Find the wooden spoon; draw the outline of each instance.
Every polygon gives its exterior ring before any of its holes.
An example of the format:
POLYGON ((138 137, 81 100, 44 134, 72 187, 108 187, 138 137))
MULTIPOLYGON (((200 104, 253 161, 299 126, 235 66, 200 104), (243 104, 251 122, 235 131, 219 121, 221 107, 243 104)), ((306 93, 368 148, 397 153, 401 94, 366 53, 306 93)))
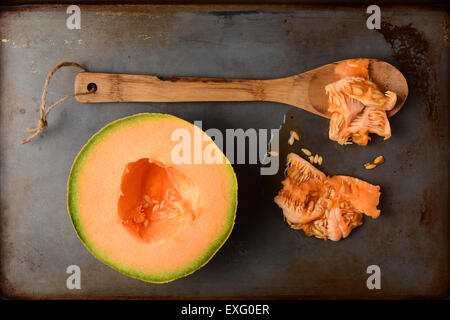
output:
MULTIPOLYGON (((301 74, 283 78, 264 80, 229 79, 213 78, 185 77, 161 77, 145 75, 82 72, 77 75, 75 83, 75 92, 80 93, 93 88, 97 91, 93 94, 77 96, 76 99, 80 102, 92 103, 105 102, 182 102, 205 101, 270 101, 288 104, 327 118, 331 117, 328 111, 328 101, 324 88, 327 84, 339 80, 338 76, 333 72, 338 62, 334 62, 301 74)), ((403 105, 408 95, 408 88, 406 80, 401 72, 389 63, 375 59, 370 59, 369 70, 370 79, 378 85, 382 92, 389 90, 395 92, 398 96, 396 105, 387 115, 391 116, 398 112, 403 105)))

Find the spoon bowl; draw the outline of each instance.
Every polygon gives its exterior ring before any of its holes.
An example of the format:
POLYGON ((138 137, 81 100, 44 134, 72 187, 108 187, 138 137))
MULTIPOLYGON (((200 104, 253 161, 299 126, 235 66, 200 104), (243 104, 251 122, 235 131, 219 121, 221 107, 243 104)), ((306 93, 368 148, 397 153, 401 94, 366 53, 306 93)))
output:
MULTIPOLYGON (((338 64, 348 60, 344 60, 325 65, 301 74, 285 78, 270 80, 268 81, 280 82, 291 89, 282 95, 278 94, 275 95, 279 102, 287 103, 329 119, 331 115, 328 111, 328 98, 325 92, 325 86, 340 79, 334 71, 338 64)), ((375 59, 369 59, 369 74, 370 80, 376 84, 382 92, 391 91, 397 93, 397 100, 396 104, 392 110, 388 112, 388 117, 392 116, 402 108, 408 95, 408 86, 405 78, 399 70, 387 62, 375 59)))

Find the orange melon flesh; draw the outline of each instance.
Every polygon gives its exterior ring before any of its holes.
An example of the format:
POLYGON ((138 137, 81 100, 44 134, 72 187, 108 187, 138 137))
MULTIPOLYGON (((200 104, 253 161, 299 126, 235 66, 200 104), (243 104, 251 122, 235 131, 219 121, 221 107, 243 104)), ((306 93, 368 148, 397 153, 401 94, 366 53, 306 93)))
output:
POLYGON ((329 135, 330 139, 336 141, 340 144, 344 144, 355 143, 361 145, 366 145, 370 139, 369 133, 374 133, 378 135, 383 136, 387 139, 391 137, 391 129, 386 112, 392 110, 396 103, 397 97, 395 93, 388 91, 385 93, 381 92, 375 84, 369 80, 369 74, 368 69, 369 63, 369 59, 354 59, 340 62, 335 68, 335 72, 341 79, 326 86, 325 91, 329 98, 329 107, 328 111, 331 113, 330 122, 329 135))
POLYGON ((233 227, 237 202, 237 181, 232 167, 220 150, 206 134, 190 123, 170 115, 158 114, 140 114, 113 122, 94 135, 78 154, 71 171, 68 183, 68 210, 74 226, 81 240, 94 255, 108 265, 129 276, 151 282, 167 282, 189 274, 207 263, 227 239, 233 227), (202 150, 212 144, 215 150, 224 160, 222 164, 176 164, 172 162, 171 150, 180 142, 171 140, 172 133, 178 129, 187 130, 191 137, 199 133, 204 141, 202 150))
POLYGON ((330 177, 326 175, 311 164, 296 154, 292 153, 288 157, 288 165, 287 176, 282 182, 283 187, 274 199, 275 203, 281 208, 288 223, 292 228, 304 231, 306 235, 336 241, 346 238, 354 228, 362 224, 363 214, 375 218, 379 217, 380 211, 377 207, 379 203, 380 187, 352 177, 339 175, 330 177))
POLYGON ((359 77, 367 79, 369 78, 369 71, 368 71, 370 59, 360 58, 358 59, 352 59, 340 62, 335 68, 335 73, 341 77, 339 78, 350 77, 359 77))
POLYGON ((163 166, 148 159, 141 159, 127 165, 122 176, 121 185, 121 195, 118 202, 118 213, 122 223, 132 234, 146 242, 163 241, 178 234, 186 224, 186 220, 194 219, 198 209, 199 193, 193 182, 173 168, 163 166), (183 184, 188 184, 190 189, 182 189, 183 184))

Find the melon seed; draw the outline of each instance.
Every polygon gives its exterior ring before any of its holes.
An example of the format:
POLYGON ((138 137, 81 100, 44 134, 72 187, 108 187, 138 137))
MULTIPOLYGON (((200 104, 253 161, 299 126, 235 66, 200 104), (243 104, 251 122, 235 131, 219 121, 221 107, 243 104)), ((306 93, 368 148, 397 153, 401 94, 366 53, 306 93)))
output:
POLYGON ((377 165, 372 163, 368 163, 370 164, 366 164, 365 167, 367 170, 371 170, 377 167, 377 165))
POLYGON ((302 148, 301 151, 307 156, 311 156, 312 155, 311 151, 305 148, 302 148))
POLYGON ((371 96, 374 98, 380 98, 384 96, 380 93, 380 92, 376 92, 371 96))
POLYGON ((133 221, 136 223, 140 223, 144 222, 145 218, 145 214, 141 214, 143 213, 136 215, 138 216, 133 217, 133 221))
POLYGON ((318 154, 315 154, 314 159, 314 163, 316 163, 317 165, 319 157, 318 154))
POLYGON ((353 86, 353 93, 357 95, 361 95, 363 94, 363 90, 359 87, 355 86, 353 86))
POLYGON ((294 138, 292 134, 291 135, 288 141, 289 146, 290 145, 293 145, 294 141, 294 138))
POLYGON ((288 141, 289 146, 290 145, 294 145, 293 144, 296 140, 299 141, 300 139, 300 138, 299 134, 295 131, 294 130, 290 130, 290 137, 288 141))
POLYGON ((378 165, 384 163, 384 158, 381 154, 380 156, 376 157, 373 161, 374 164, 378 165))

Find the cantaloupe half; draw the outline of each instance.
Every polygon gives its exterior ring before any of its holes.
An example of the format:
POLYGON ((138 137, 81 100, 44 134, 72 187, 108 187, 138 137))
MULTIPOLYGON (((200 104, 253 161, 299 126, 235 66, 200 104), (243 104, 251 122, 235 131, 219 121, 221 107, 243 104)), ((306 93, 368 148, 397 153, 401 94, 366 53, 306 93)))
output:
MULTIPOLYGON (((76 157, 68 181, 68 212, 78 236, 92 254, 104 263, 128 276, 150 282, 159 283, 168 282, 190 274, 206 264, 226 241, 233 228, 237 203, 237 180, 231 165, 221 151, 201 129, 188 122, 171 115, 161 114, 138 114, 110 123, 91 138, 76 157), (180 142, 172 139, 173 131, 183 129, 192 137, 201 135, 203 142, 201 151, 207 149, 223 160, 208 164, 179 163, 173 160, 173 151, 180 142)), ((194 154, 194 142, 192 141, 192 154, 194 154)))

